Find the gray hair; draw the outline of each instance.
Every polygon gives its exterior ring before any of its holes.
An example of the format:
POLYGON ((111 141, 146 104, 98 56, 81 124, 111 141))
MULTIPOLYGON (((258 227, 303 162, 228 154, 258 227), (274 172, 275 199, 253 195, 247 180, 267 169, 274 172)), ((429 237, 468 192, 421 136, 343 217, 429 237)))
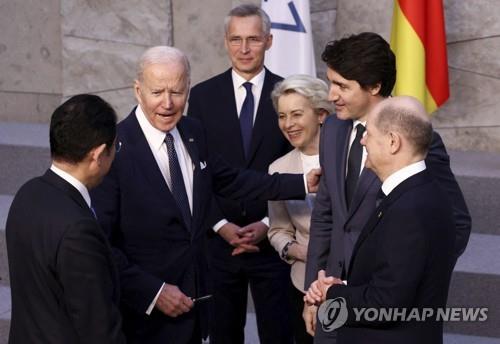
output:
POLYGON ((187 80, 188 86, 190 82, 190 64, 188 59, 186 55, 180 50, 176 48, 168 46, 156 46, 146 50, 140 58, 137 68, 137 80, 142 81, 143 79, 143 73, 145 69, 148 65, 157 64, 166 64, 179 63, 183 65, 187 80))
POLYGON ((265 35, 269 35, 271 28, 271 21, 269 17, 266 12, 259 7, 253 4, 242 4, 232 9, 225 18, 224 23, 225 33, 227 34, 229 26, 229 23, 232 17, 242 17, 257 16, 261 19, 262 25, 262 30, 265 35))
POLYGON ((278 102, 280 97, 287 94, 296 93, 304 97, 308 100, 315 111, 322 110, 332 113, 334 109, 333 104, 328 99, 328 86, 323 80, 309 76, 310 75, 297 74, 299 75, 292 75, 280 82, 276 84, 271 94, 271 98, 276 112, 278 112, 278 102))
POLYGON ((433 130, 431 122, 422 104, 415 98, 408 96, 399 96, 385 99, 380 105, 380 109, 375 117, 374 124, 377 129, 384 134, 393 131, 397 132, 404 136, 414 148, 416 153, 426 155, 430 147, 433 134, 433 130))

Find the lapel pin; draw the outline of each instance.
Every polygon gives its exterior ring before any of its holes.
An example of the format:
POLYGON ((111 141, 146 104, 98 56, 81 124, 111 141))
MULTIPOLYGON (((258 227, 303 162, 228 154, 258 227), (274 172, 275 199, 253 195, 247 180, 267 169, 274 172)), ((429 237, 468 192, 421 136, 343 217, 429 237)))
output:
POLYGON ((381 210, 378 214, 378 218, 381 218, 383 214, 381 210))
POLYGON ((188 141, 190 142, 194 142, 194 138, 189 138, 188 141))

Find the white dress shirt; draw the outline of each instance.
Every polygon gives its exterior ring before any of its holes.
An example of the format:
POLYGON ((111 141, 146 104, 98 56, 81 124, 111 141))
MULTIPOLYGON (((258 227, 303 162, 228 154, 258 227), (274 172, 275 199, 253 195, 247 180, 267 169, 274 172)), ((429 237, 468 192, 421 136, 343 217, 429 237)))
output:
POLYGON ((89 208, 91 208, 91 200, 89 192, 85 185, 77 179, 68 173, 64 171, 52 164, 50 168, 50 170, 69 183, 74 187, 77 189, 84 199, 89 208))
MULTIPOLYGON (((247 80, 241 76, 233 69, 232 72, 232 78, 238 118, 239 118, 242 106, 244 101, 246 97, 246 90, 243 85, 247 80)), ((260 99, 264 82, 265 76, 265 68, 263 68, 258 74, 251 79, 247 81, 252 83, 252 92, 254 100, 254 107, 253 122, 254 124, 260 99)), ((228 223, 227 219, 222 219, 214 225, 213 229, 216 233, 223 226, 228 223)), ((269 221, 268 217, 264 217, 261 221, 267 226, 269 227, 269 221)))
POLYGON ((407 179, 416 174, 426 169, 426 165, 424 160, 420 160, 397 171, 392 174, 383 182, 381 187, 383 192, 386 196, 390 194, 397 186, 407 179))
MULTIPOLYGON (((366 129, 366 121, 362 122, 358 120, 354 120, 356 121, 353 121, 353 128, 350 135, 349 144, 349 148, 347 157, 349 157, 350 150, 353 143, 355 139, 357 132, 357 124, 362 124, 366 129)), ((366 148, 363 145, 362 154, 362 159, 360 167, 360 174, 361 174, 364 168, 366 162, 367 154, 366 148)), ((346 162, 346 165, 345 176, 347 176, 348 165, 346 162)))
MULTIPOLYGON (((237 110, 238 119, 246 96, 246 90, 243 85, 247 80, 241 76, 233 69, 232 74, 233 86, 237 110)), ((251 79, 247 81, 252 83, 252 92, 254 100, 254 105, 253 122, 254 124, 260 99, 262 91, 265 78, 265 69, 263 68, 258 74, 251 79)))
MULTIPOLYGON (((167 148, 165 141, 166 133, 159 130, 152 126, 140 106, 138 105, 135 112, 136 117, 149 145, 150 149, 164 178, 170 190, 172 190, 169 165, 167 148)), ((192 214, 193 186, 193 172, 194 166, 180 135, 178 130, 175 126, 170 132, 174 139, 174 145, 179 163, 182 173, 191 212, 192 214)))
MULTIPOLYGON (((135 112, 136 117, 148 143, 152 153, 163 176, 170 190, 172 190, 169 165, 167 148, 165 141, 166 133, 159 130, 152 126, 143 111, 140 105, 138 105, 135 112)), ((174 127, 170 132, 174 139, 174 145, 179 163, 182 173, 191 212, 192 214, 193 190, 193 174, 194 166, 186 148, 176 127, 174 127)), ((145 314, 150 315, 165 283, 164 282, 155 297, 147 309, 145 314)))

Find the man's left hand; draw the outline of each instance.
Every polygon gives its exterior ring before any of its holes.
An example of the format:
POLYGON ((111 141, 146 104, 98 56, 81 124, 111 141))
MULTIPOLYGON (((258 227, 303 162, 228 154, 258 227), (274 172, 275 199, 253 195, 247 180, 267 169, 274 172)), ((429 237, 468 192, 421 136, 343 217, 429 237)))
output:
POLYGON ((316 193, 318 190, 320 178, 322 173, 321 168, 315 168, 317 169, 313 169, 307 173, 306 177, 308 190, 306 191, 309 193, 316 193))

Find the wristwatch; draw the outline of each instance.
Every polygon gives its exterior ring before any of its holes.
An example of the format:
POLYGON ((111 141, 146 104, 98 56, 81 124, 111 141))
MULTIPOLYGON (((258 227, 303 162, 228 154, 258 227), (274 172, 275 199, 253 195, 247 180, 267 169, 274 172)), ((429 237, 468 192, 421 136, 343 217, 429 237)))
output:
POLYGON ((288 253, 289 247, 293 244, 298 242, 295 240, 291 240, 293 241, 289 241, 283 248, 281 252, 281 257, 283 260, 287 260, 289 258, 288 255, 288 253))

